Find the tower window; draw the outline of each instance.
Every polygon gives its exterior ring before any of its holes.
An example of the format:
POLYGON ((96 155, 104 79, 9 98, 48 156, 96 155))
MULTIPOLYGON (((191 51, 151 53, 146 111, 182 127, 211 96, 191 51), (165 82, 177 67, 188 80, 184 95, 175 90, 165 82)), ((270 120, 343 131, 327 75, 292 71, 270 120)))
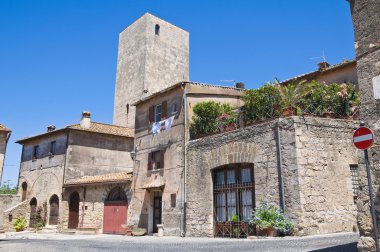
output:
POLYGON ((155 26, 155 35, 160 35, 160 27, 157 23, 155 26))

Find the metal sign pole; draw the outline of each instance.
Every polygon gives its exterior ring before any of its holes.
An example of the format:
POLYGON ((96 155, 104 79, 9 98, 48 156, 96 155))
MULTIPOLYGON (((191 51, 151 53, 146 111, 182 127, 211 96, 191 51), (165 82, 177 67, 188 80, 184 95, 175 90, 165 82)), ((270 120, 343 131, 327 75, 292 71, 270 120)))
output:
POLYGON ((368 154, 368 149, 364 150, 365 159, 367 176, 368 181, 368 185, 370 200, 370 205, 374 232, 374 236, 376 247, 376 251, 379 251, 378 232, 376 216, 375 212, 373 196, 372 187, 372 183, 371 178, 369 161, 368 154))

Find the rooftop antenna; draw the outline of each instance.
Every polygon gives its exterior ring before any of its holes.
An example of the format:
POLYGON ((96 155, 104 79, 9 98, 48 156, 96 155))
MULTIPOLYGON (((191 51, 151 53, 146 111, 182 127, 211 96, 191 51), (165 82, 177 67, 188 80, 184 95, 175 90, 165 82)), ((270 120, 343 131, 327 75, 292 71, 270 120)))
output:
POLYGON ((233 83, 235 86, 236 80, 220 80, 220 82, 226 82, 233 83))
POLYGON ((322 56, 314 57, 308 58, 311 60, 319 59, 323 59, 323 62, 326 62, 326 58, 325 53, 326 52, 322 51, 322 56))

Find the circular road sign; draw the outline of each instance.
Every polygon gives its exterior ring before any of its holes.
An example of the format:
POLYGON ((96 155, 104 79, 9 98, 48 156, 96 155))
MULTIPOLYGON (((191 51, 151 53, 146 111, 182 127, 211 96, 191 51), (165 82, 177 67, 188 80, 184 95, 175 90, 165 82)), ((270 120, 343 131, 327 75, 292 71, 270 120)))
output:
POLYGON ((360 127, 354 132, 353 137, 353 142, 355 146, 359 149, 363 150, 367 149, 371 147, 374 141, 374 137, 373 133, 369 128, 365 127, 360 127))

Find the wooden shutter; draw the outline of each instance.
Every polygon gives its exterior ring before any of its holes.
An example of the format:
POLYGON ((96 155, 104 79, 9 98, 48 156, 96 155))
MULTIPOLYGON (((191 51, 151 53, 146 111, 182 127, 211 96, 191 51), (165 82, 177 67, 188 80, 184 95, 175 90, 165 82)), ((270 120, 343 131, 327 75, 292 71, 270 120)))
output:
POLYGON ((175 194, 171 194, 171 207, 174 207, 172 208, 176 207, 176 194, 174 193, 175 194))
POLYGON ((151 125, 154 121, 154 106, 150 106, 152 107, 149 107, 149 122, 151 125))
POLYGON ((161 105, 161 120, 163 120, 167 118, 167 113, 168 115, 167 110, 168 110, 167 105, 167 101, 163 101, 161 105))
POLYGON ((160 164, 161 162, 161 167, 158 168, 164 168, 164 158, 165 150, 161 150, 160 152, 161 156, 161 160, 160 164))
POLYGON ((148 170, 152 170, 152 153, 148 153, 148 170))

